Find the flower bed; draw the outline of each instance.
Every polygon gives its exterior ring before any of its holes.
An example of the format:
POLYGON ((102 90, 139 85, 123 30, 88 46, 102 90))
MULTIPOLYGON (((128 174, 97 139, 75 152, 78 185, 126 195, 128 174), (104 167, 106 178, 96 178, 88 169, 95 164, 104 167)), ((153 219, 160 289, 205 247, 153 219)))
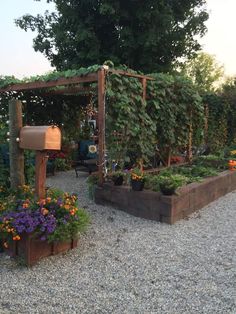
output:
POLYGON ((107 182, 103 187, 97 187, 95 190, 95 203, 104 205, 108 204, 136 216, 148 219, 164 222, 169 224, 173 224, 180 219, 184 218, 222 196, 236 189, 236 171, 224 171, 213 177, 206 178, 200 182, 193 182, 178 189, 178 194, 168 196, 161 193, 149 190, 144 190, 140 192, 134 191, 128 186, 115 186, 107 182))
POLYGON ((89 221, 88 215, 84 210, 79 208, 76 195, 70 195, 57 190, 48 190, 46 199, 36 200, 33 191, 29 186, 23 186, 13 193, 8 194, 1 203, 0 224, 0 240, 7 253, 13 257, 22 257, 27 265, 30 266, 37 262, 40 258, 66 251, 77 246, 78 233, 84 231, 89 221))

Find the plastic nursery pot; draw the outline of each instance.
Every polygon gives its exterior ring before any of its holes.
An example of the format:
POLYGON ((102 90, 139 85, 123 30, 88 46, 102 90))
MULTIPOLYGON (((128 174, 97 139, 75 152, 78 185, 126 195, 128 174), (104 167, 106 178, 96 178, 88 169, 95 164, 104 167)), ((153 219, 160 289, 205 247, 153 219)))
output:
POLYGON ((124 181, 123 176, 119 176, 112 179, 112 180, 114 184, 114 185, 119 186, 123 184, 123 179, 124 181))
POLYGON ((144 187, 144 183, 141 179, 141 181, 133 180, 131 180, 131 184, 132 190, 137 191, 142 191, 144 187))
POLYGON ((171 195, 175 194, 175 191, 176 189, 172 187, 173 188, 169 188, 165 186, 160 184, 160 192, 161 190, 162 194, 167 195, 171 195))

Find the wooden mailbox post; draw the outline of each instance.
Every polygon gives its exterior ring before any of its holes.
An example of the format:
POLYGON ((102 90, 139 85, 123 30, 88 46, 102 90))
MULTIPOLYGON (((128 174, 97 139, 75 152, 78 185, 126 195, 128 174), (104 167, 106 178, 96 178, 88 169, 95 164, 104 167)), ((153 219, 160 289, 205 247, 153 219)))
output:
POLYGON ((61 150, 61 132, 59 128, 55 126, 26 126, 21 129, 20 134, 20 149, 25 149, 36 150, 36 169, 35 186, 35 190, 36 194, 40 199, 45 198, 45 188, 46 176, 47 154, 47 150, 61 150))

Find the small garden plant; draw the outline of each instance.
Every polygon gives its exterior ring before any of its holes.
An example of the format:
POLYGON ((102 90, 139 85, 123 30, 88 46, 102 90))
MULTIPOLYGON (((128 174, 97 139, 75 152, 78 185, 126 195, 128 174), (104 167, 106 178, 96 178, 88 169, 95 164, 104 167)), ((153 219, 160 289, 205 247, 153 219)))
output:
POLYGON ((143 172, 140 168, 136 167, 137 168, 132 169, 131 174, 131 180, 136 181, 143 181, 144 177, 143 172))

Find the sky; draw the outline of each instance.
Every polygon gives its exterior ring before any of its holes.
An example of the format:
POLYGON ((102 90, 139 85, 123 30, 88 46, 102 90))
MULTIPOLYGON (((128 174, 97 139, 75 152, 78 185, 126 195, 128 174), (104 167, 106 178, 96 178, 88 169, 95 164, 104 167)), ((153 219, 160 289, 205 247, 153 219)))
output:
MULTIPOLYGON (((34 33, 30 31, 26 32, 15 26, 14 19, 18 18, 27 13, 34 15, 42 13, 47 9, 52 10, 54 4, 47 4, 45 0, 38 1, 30 0, 0 0, 0 40, 1 44, 0 53, 0 75, 13 75, 18 78, 27 77, 33 75, 39 75, 52 70, 48 61, 41 53, 33 51, 33 43, 34 33)), ((208 31, 204 38, 200 39, 204 51, 214 55, 219 63, 224 65, 226 75, 231 76, 236 75, 236 42, 234 34, 236 27, 236 20, 235 16, 236 8, 236 0, 207 0, 207 7, 210 17, 206 24, 208 31)))

